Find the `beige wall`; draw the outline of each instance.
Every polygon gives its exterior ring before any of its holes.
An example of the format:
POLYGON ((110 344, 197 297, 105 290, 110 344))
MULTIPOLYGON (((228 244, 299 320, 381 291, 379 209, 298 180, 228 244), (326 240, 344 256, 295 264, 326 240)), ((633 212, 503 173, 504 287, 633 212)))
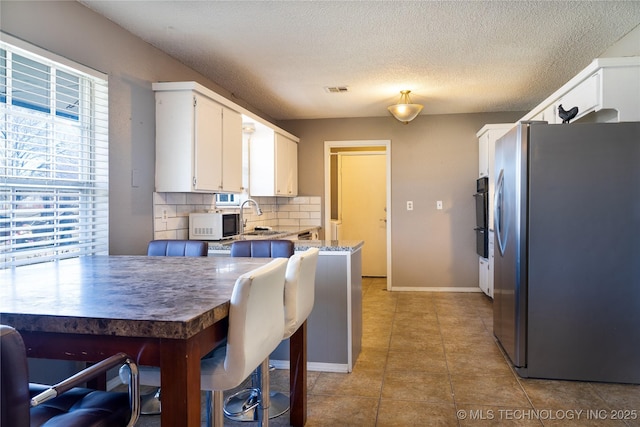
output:
POLYGON ((636 56, 640 56, 640 25, 639 25, 616 43, 608 48, 599 56, 604 57, 636 56))
POLYGON ((522 112, 508 113, 420 116, 406 126, 391 117, 374 118, 283 121, 280 125, 300 138, 299 151, 299 189, 301 195, 324 195, 324 140, 391 140, 391 187, 392 237, 391 242, 393 287, 478 287, 478 263, 475 251, 475 235, 473 231, 475 218, 474 203, 475 181, 478 171, 478 142, 475 134, 484 124, 512 122, 523 116, 522 112), (414 201, 414 211, 406 211, 407 200, 414 201), (443 200, 444 210, 436 210, 436 200, 443 200))
MULTIPOLYGON (((151 84, 158 81, 196 81, 228 98, 230 93, 184 65, 75 1, 11 1, 1 0, 0 5, 0 29, 4 32, 62 56, 107 74, 109 82, 110 196, 110 253, 115 254, 145 254, 148 241, 152 239, 153 227, 152 197, 154 189, 155 159, 155 102, 151 84), (139 186, 132 188, 131 177, 134 168, 138 174, 139 186)), ((265 115, 235 97, 234 102, 260 115, 265 115)))
MULTIPOLYGON (((323 195, 323 140, 386 139, 392 140, 392 227, 393 275, 396 286, 461 287, 477 287, 477 260, 474 249, 472 196, 477 168, 477 144, 475 133, 483 124, 516 120, 524 112, 438 116, 421 116, 406 126, 389 117, 375 118, 296 121, 278 124, 299 137, 299 183, 301 195, 323 195), (414 200, 415 210, 408 213, 404 208, 406 200, 414 200), (444 211, 435 211, 435 200, 444 200, 444 211)), ((0 30, 109 75, 110 138, 110 251, 114 254, 143 254, 152 235, 155 147, 155 104, 151 84, 157 81, 196 81, 231 99, 229 92, 76 2, 66 1, 0 1, 0 30), (139 186, 131 187, 131 172, 138 171, 139 186)), ((630 36, 607 51, 609 55, 635 54, 640 33, 636 28, 630 36)), ((265 116, 245 102, 234 97, 233 101, 258 114, 265 116)), ((550 94, 541 94, 541 100, 550 94)))

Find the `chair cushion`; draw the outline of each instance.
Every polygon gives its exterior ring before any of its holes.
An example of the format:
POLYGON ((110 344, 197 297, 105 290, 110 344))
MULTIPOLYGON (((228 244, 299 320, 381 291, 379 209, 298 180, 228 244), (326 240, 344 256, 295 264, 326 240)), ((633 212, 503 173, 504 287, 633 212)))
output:
POLYGON ((208 243, 203 241, 181 240, 154 240, 149 242, 147 256, 208 256, 208 243))
POLYGON ((250 257, 273 258, 290 258, 294 253, 295 248, 293 240, 246 240, 242 241, 236 241, 231 244, 231 257, 250 257))
MULTIPOLYGON (((99 391, 83 388, 74 388, 57 397, 50 400, 30 410, 31 420, 31 427, 40 426, 46 423, 46 427, 121 427, 128 424, 130 416, 128 393, 124 392, 120 393, 99 391)), ((50 386, 32 383, 28 385, 30 394, 32 397, 46 389, 50 386)))
POLYGON ((238 386, 274 351, 281 341, 284 332, 283 299, 287 259, 278 258, 261 267, 240 276, 235 283, 230 302, 229 315, 229 323, 226 348, 215 351, 212 358, 201 360, 201 388, 205 390, 227 390, 238 386))

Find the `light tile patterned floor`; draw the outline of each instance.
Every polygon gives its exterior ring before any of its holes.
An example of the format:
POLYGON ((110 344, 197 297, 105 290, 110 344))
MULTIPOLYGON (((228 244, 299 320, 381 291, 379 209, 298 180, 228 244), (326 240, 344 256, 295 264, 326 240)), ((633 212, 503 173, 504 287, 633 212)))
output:
MULTIPOLYGON (((385 279, 364 278, 363 283, 363 350, 351 374, 308 372, 308 427, 327 426, 381 427, 398 426, 582 426, 640 426, 640 386, 631 385, 525 379, 516 376, 492 335, 492 304, 490 299, 479 293, 387 292, 385 279)), ((272 389, 285 390, 288 383, 288 370, 272 373, 272 389)), ((145 416, 137 425, 145 427, 160 426, 159 416, 145 416)), ((274 426, 288 425, 288 413, 269 422, 274 426)), ((258 423, 235 423, 227 420, 225 425, 251 427, 258 423)))

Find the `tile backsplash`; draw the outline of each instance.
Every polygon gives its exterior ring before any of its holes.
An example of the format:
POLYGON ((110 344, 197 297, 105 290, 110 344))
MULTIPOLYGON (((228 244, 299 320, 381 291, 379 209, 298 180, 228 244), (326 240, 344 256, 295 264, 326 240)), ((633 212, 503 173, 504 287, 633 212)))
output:
MULTIPOLYGON (((256 197, 252 198, 260 205, 264 215, 256 216, 253 204, 246 204, 244 208, 244 217, 247 221, 245 229, 250 230, 256 226, 289 227, 321 226, 321 196, 302 196, 293 198, 281 197, 256 197)), ((153 196, 154 228, 154 239, 188 239, 188 226, 189 212, 203 212, 215 209, 215 194, 183 193, 171 193, 155 192, 153 196)), ((239 212, 239 208, 222 207, 221 210, 233 212, 239 212)))

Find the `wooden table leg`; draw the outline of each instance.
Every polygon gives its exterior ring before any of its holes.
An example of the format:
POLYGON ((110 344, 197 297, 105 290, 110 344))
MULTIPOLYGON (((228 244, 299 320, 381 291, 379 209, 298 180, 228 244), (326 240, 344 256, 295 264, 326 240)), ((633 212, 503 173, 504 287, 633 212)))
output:
POLYGON ((296 427, 303 427, 306 422, 307 414, 307 324, 306 320, 290 338, 290 425, 296 427))
POLYGON ((163 340, 161 344, 161 376, 162 402, 161 425, 168 426, 201 427, 200 416, 201 412, 200 385, 200 348, 191 340, 163 340))

